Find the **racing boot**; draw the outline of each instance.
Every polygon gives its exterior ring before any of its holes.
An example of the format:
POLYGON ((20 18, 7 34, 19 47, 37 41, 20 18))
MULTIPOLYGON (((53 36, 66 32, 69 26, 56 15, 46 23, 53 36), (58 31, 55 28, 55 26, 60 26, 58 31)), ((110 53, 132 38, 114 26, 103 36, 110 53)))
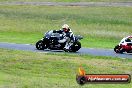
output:
POLYGON ((69 47, 70 49, 70 46, 67 42, 64 48, 64 51, 67 52, 71 51, 70 50, 69 47))

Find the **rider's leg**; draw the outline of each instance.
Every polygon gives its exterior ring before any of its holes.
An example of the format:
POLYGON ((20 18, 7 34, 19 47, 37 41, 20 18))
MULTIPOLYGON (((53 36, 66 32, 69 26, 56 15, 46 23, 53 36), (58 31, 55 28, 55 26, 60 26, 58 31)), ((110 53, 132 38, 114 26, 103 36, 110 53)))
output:
POLYGON ((70 45, 70 38, 67 38, 66 44, 64 48, 65 49, 69 49, 70 45))

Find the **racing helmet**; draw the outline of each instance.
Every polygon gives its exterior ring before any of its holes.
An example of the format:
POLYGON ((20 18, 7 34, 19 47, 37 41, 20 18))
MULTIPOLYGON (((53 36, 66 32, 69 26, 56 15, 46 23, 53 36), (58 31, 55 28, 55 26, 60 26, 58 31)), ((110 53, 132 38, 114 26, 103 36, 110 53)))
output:
POLYGON ((131 39, 127 38, 124 40, 127 42, 131 42, 131 39))
POLYGON ((69 31, 69 25, 65 24, 62 26, 63 31, 65 32, 69 31))

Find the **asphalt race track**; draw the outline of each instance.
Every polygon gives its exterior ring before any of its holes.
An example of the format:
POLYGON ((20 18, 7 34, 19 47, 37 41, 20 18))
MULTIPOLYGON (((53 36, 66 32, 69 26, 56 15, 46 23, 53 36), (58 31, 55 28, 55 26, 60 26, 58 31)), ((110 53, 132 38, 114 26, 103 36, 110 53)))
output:
MULTIPOLYGON (((101 49, 87 48, 82 48, 77 52, 73 54, 83 54, 90 55, 99 56, 103 56, 118 57, 124 59, 128 58, 131 59, 132 59, 132 54, 125 54, 127 53, 121 54, 117 54, 112 50, 114 49, 101 49)), ((25 44, 21 44, 9 43, 5 43, 1 42, 0 44, 0 48, 4 48, 16 50, 32 51, 35 52, 50 53, 61 53, 65 51, 59 50, 37 50, 35 47, 35 45, 25 44)), ((69 51, 68 53, 70 53, 69 51)))
POLYGON ((18 2, 11 1, 13 2, 0 2, 0 5, 34 5, 41 6, 39 5, 43 6, 41 5, 52 6, 113 6, 117 7, 121 6, 130 7, 132 6, 132 1, 126 2, 37 2, 39 1, 33 2, 23 2, 25 1, 21 2, 17 1, 18 2))

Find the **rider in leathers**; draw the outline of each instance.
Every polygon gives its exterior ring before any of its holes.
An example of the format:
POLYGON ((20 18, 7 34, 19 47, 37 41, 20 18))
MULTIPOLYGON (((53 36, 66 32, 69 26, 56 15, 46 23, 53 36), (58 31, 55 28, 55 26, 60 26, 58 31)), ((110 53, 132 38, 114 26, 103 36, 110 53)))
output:
POLYGON ((61 27, 63 28, 59 30, 54 30, 53 33, 58 33, 62 34, 63 38, 58 41, 59 43, 63 43, 66 42, 66 44, 64 48, 64 49, 68 50, 70 46, 69 42, 72 40, 74 43, 75 38, 74 40, 74 36, 73 33, 70 28, 67 24, 65 24, 61 27))

